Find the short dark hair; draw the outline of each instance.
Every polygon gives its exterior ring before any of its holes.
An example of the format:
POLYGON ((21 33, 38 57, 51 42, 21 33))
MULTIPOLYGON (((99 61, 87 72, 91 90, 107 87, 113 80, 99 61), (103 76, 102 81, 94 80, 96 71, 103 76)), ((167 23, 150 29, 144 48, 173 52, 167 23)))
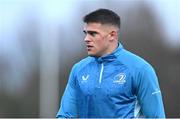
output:
POLYGON ((120 18, 116 13, 111 10, 107 9, 100 9, 96 10, 90 13, 85 16, 84 15, 83 21, 86 23, 94 22, 104 24, 109 24, 117 27, 120 28, 120 18))

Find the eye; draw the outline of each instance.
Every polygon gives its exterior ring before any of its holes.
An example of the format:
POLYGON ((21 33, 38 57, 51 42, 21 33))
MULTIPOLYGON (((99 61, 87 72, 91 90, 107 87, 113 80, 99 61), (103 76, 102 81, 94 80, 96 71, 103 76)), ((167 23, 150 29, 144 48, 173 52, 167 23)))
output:
POLYGON ((83 33, 86 34, 88 33, 84 30, 83 33))
POLYGON ((90 33, 91 36, 95 37, 97 33, 90 33))
POLYGON ((98 32, 90 31, 87 33, 94 37, 98 34, 96 33, 98 32))

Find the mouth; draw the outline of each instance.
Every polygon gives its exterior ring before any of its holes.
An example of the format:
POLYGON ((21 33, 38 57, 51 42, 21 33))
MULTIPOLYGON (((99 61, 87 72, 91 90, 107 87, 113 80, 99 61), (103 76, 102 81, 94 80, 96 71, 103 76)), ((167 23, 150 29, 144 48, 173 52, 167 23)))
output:
POLYGON ((91 45, 86 45, 86 49, 89 51, 94 47, 91 45))

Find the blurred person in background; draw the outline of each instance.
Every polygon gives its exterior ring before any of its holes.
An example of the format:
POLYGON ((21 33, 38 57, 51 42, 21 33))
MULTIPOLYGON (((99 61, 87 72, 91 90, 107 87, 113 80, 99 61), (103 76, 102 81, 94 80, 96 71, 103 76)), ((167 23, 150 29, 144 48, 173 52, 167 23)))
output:
POLYGON ((65 91, 62 98, 60 108, 57 114, 57 118, 63 117, 98 118, 136 118, 140 117, 153 118, 165 118, 164 108, 161 93, 156 74, 152 66, 147 62, 143 59, 136 55, 124 49, 120 42, 118 40, 118 36, 120 28, 120 18, 117 14, 110 10, 106 9, 99 9, 86 15, 83 20, 85 24, 84 27, 85 38, 84 40, 87 47, 88 57, 75 64, 72 69, 65 91))

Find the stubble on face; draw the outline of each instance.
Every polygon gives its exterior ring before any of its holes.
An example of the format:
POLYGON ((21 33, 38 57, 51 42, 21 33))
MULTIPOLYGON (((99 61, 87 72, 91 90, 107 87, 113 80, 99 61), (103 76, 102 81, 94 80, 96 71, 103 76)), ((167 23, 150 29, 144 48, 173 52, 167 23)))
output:
POLYGON ((84 30, 84 31, 86 35, 85 39, 86 47, 88 54, 88 55, 98 57, 102 55, 103 53, 101 52, 104 52, 106 45, 105 46, 106 42, 106 39, 104 37, 105 32, 106 34, 105 29, 102 24, 98 23, 89 23, 85 25, 84 30))
POLYGON ((103 25, 99 23, 87 23, 89 24, 85 24, 84 29, 84 31, 86 35, 85 39, 86 47, 88 54, 88 55, 92 56, 99 57, 106 54, 111 53, 111 49, 109 48, 111 48, 110 39, 111 38, 109 33, 111 32, 113 27, 112 27, 108 25, 103 25))

